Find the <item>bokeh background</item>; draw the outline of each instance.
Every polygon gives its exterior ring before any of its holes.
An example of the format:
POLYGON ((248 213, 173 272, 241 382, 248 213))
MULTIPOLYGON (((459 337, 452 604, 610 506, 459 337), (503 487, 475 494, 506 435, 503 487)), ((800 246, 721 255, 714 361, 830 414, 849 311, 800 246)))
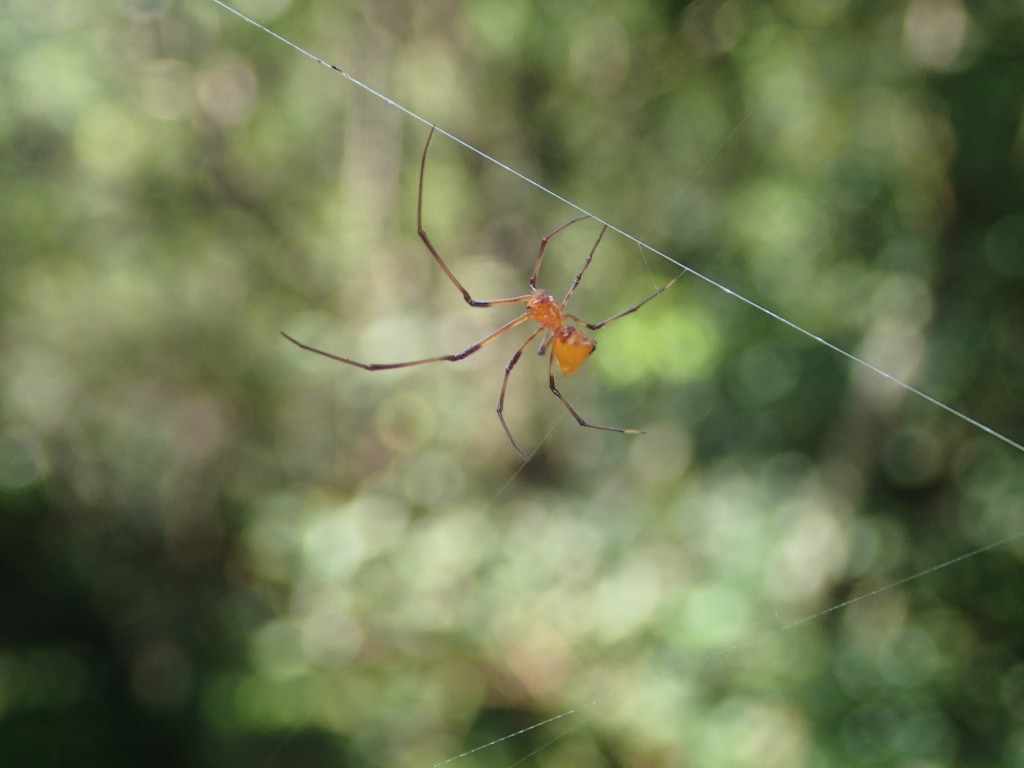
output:
MULTIPOLYGON (((507 419, 532 459, 520 462, 493 414, 503 368, 518 343, 512 335, 462 363, 375 374, 332 363, 286 344, 279 330, 359 360, 392 361, 459 351, 515 314, 467 308, 415 236, 416 178, 427 127, 205 0, 8 0, 0 19, 0 764, 25 766, 429 766, 501 738, 451 766, 1018 766, 1024 763, 1024 542, 1024 455, 690 274, 650 306, 599 333, 599 351, 563 389, 587 419, 647 430, 640 438, 579 429, 547 390, 545 361, 527 354, 510 385, 507 419), (900 580, 1011 537, 1011 541, 902 584, 900 580)), ((1024 432, 1024 7, 1018 0, 702 0, 698 2, 238 0, 239 8, 467 141, 706 275, 1020 442, 1024 432)), ((459 278, 480 298, 522 294, 541 238, 575 211, 441 136, 427 164, 425 226, 459 278)), ((634 303, 680 270, 614 233, 606 237, 572 306, 595 322, 634 303)), ((570 228, 552 244, 540 283, 562 293, 599 230, 589 221, 570 228)))

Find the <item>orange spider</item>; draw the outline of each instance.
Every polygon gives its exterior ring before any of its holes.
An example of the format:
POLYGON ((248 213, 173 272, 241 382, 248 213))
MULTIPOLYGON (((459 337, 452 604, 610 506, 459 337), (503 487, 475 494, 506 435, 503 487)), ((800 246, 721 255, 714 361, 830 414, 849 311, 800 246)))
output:
POLYGON ((516 443, 503 416, 504 401, 510 374, 528 345, 544 333, 539 352, 543 354, 549 348, 549 388, 582 427, 620 433, 641 434, 640 430, 597 425, 583 419, 556 387, 554 375, 555 360, 561 375, 568 376, 574 375, 596 348, 596 342, 567 321, 575 321, 593 331, 637 310, 670 287, 678 276, 636 304, 594 325, 564 310, 580 282, 607 229, 605 224, 563 300, 559 304, 550 293, 537 287, 537 278, 546 248, 551 238, 577 222, 587 219, 588 215, 578 217, 560 226, 543 238, 529 283, 530 293, 515 297, 483 301, 474 299, 449 269, 430 240, 422 225, 423 190, 427 155, 435 129, 432 125, 422 154, 418 188, 417 221, 419 236, 441 269, 471 307, 492 307, 525 303, 526 311, 480 341, 458 353, 399 363, 365 363, 342 357, 305 344, 281 331, 287 340, 304 350, 369 371, 403 368, 444 361, 455 362, 465 359, 507 332, 533 319, 540 325, 518 349, 506 366, 497 407, 497 414, 512 446, 524 459, 529 458, 516 443))

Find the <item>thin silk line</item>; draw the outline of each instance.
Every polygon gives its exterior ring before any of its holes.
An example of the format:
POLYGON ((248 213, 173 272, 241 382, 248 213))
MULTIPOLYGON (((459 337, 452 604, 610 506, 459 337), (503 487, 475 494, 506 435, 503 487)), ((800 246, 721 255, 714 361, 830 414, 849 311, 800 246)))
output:
POLYGON ((431 768, 437 768, 452 763, 506 741, 578 713, 602 701, 605 697, 596 699, 586 704, 551 717, 541 722, 528 726, 508 735, 499 738, 442 761, 434 764, 431 768))
MULTIPOLYGON (((692 658, 686 667, 696 667, 713 659, 729 655, 848 607, 925 577, 984 553, 1024 539, 1024 531, 956 556, 871 591, 859 595, 760 634, 755 635, 733 645, 692 658)), ((431 768, 447 765, 508 740, 593 708, 602 702, 614 698, 616 694, 607 694, 510 734, 474 748, 435 764, 431 768)), ((583 721, 551 741, 540 750, 564 737, 568 733, 583 725, 583 721)), ((655 674, 652 679, 668 677, 670 673, 655 674)))
POLYGON ((679 188, 660 213, 648 226, 635 241, 644 265, 657 289, 657 281, 650 266, 642 241, 646 240, 655 227, 673 208, 688 187, 692 185, 729 143, 748 119, 757 110, 751 110, 744 115, 704 162, 679 188))
POLYGON ((608 222, 566 198, 442 128, 433 125, 430 121, 351 75, 339 67, 329 63, 230 6, 221 0, 211 1, 307 57, 342 76, 355 85, 419 122, 432 127, 438 132, 466 149, 580 213, 591 217, 644 250, 649 251, 697 278, 850 360, 870 370, 883 378, 1023 453, 1024 445, 862 359, 749 298, 737 293, 723 284, 695 270, 664 252, 647 244, 641 239, 608 222))

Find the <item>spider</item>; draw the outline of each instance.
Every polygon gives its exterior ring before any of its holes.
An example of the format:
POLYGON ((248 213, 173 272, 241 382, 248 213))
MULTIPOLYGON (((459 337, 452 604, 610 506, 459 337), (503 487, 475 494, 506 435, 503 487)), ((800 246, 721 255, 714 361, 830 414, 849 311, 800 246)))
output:
POLYGON ((284 338, 301 349, 369 371, 389 370, 446 361, 458 362, 474 354, 507 332, 531 320, 540 324, 521 345, 506 365, 496 411, 512 447, 525 459, 529 458, 515 441, 503 415, 505 397, 510 375, 527 347, 543 333, 539 354, 549 351, 548 377, 550 390, 582 427, 626 434, 643 434, 639 430, 593 424, 582 418, 556 386, 554 368, 556 362, 563 377, 575 374, 596 348, 596 342, 568 322, 575 321, 593 332, 636 311, 670 287, 678 276, 636 304, 598 323, 590 323, 564 310, 580 283, 607 229, 607 225, 602 226, 595 242, 565 296, 560 303, 548 292, 537 287, 538 275, 546 249, 551 239, 577 222, 590 218, 588 214, 580 216, 560 226, 542 238, 533 271, 529 281, 529 293, 514 297, 489 300, 475 300, 445 263, 424 229, 422 215, 425 168, 429 149, 435 130, 432 125, 422 153, 418 185, 417 220, 418 235, 438 265, 470 307, 485 308, 523 304, 526 311, 481 340, 458 353, 396 363, 365 363, 339 356, 301 342, 282 331, 284 338))

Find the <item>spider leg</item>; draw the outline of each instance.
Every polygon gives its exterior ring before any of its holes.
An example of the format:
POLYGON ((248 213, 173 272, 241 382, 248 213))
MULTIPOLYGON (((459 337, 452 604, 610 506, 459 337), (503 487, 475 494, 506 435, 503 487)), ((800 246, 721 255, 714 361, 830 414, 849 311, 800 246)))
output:
POLYGON ((564 309, 570 299, 579 285, 586 270, 590 264, 599 245, 607 229, 607 225, 603 225, 596 240, 561 304, 559 309, 564 309))
POLYGON ((541 341, 541 343, 538 348, 537 353, 540 356, 544 355, 547 352, 548 346, 554 338, 553 334, 549 330, 544 336, 541 341))
POLYGON ((280 333, 290 342, 302 349, 331 359, 369 371, 387 370, 410 367, 443 361, 454 362, 462 360, 478 351, 508 331, 531 319, 529 314, 523 314, 503 326, 480 341, 458 353, 405 362, 391 363, 365 363, 342 357, 305 344, 283 332, 280 333))
POLYGON ((539 271, 549 241, 556 235, 577 222, 590 218, 590 214, 584 214, 560 226, 542 238, 535 266, 531 277, 529 283, 531 290, 536 290, 539 271))
POLYGON ((497 406, 497 414, 501 423, 505 430, 509 440, 515 450, 525 459, 529 458, 525 452, 517 445, 505 420, 503 414, 505 396, 510 376, 513 369, 518 362, 526 348, 545 329, 542 327, 534 331, 518 349, 506 366, 497 406))
POLYGON ((554 363, 554 350, 552 349, 549 358, 549 387, 552 392, 562 403, 565 407, 576 420, 580 426, 604 431, 628 434, 645 434, 642 430, 622 428, 593 424, 585 421, 560 392, 556 386, 553 367, 554 363))
POLYGON ((564 317, 577 321, 591 330, 597 330, 618 319, 637 311, 643 306, 658 296, 672 286, 678 280, 679 274, 676 277, 638 303, 598 323, 594 324, 588 322, 572 314, 565 314, 564 317))
POLYGON ((524 296, 486 301, 474 299, 468 291, 455 276, 446 264, 431 241, 423 226, 423 218, 422 214, 425 170, 428 151, 437 126, 431 126, 430 132, 426 141, 421 159, 421 165, 419 174, 417 212, 417 228, 419 237, 445 274, 462 295, 467 304, 473 307, 491 307, 524 302, 530 296, 524 296))

